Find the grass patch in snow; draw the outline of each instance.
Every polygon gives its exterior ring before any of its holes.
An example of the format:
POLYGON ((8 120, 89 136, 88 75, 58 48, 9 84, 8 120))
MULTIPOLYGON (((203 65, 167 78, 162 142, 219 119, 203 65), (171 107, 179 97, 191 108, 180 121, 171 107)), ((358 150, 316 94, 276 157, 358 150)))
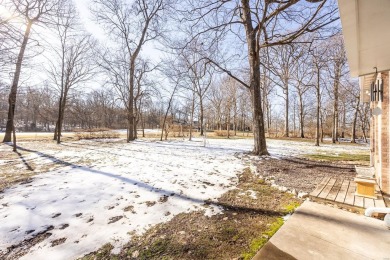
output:
POLYGON ((314 160, 335 162, 340 161, 349 162, 347 161, 354 162, 358 162, 364 164, 365 164, 369 163, 370 159, 370 155, 365 153, 355 154, 344 153, 340 153, 338 154, 313 154, 305 155, 306 158, 314 160))

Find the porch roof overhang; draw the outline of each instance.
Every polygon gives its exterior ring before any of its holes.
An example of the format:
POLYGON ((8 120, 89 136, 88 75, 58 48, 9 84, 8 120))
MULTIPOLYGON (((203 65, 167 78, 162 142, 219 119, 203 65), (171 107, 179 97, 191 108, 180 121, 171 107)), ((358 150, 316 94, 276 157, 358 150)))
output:
POLYGON ((375 66, 378 72, 390 70, 390 0, 338 0, 339 9, 341 20, 344 39, 351 76, 356 77, 375 73, 375 66))

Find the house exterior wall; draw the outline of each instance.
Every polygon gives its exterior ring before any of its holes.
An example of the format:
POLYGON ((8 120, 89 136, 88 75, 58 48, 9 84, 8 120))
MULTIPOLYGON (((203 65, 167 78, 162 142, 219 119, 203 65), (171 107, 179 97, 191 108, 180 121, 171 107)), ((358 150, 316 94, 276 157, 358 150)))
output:
POLYGON ((390 91, 390 83, 389 72, 384 72, 377 76, 382 78, 383 84, 383 102, 371 102, 371 109, 375 109, 375 110, 380 112, 373 115, 371 119, 371 131, 370 135, 371 139, 371 164, 375 169, 375 173, 377 181, 382 191, 387 194, 390 194, 390 155, 389 151, 390 141, 390 122, 389 118, 390 114, 390 104, 389 106, 390 99, 389 95, 390 91))

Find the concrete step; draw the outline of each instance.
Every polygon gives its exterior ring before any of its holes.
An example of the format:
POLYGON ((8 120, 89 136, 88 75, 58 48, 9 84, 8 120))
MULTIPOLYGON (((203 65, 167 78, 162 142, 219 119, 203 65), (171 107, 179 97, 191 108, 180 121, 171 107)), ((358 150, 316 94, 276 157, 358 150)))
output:
POLYGON ((292 216, 259 252, 253 259, 257 260, 262 259, 272 260, 275 259, 295 259, 310 260, 314 259, 318 260, 325 259, 339 260, 376 259, 390 259, 390 232, 382 221, 313 202, 305 201, 292 216))

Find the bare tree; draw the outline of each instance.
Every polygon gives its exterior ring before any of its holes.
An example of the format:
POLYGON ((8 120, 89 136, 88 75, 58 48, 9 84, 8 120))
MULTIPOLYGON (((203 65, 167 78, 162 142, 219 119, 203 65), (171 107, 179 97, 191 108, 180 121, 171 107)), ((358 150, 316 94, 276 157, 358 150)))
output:
POLYGON ((350 92, 351 97, 352 95, 353 100, 351 101, 352 105, 352 107, 354 110, 352 126, 351 133, 351 143, 356 143, 356 132, 357 122, 360 105, 360 93, 358 84, 355 84, 358 82, 350 82, 349 88, 350 92))
MULTIPOLYGON (((23 36, 13 22, 16 17, 16 14, 10 14, 4 17, 0 15, 0 74, 6 74, 10 73, 10 67, 12 66, 13 62, 12 62, 15 58, 15 50, 20 48, 21 37, 23 36)), ((0 0, 0 6, 4 6, 7 2, 4 0, 0 0)))
POLYGON ((370 108, 370 104, 368 103, 363 103, 360 107, 358 111, 359 116, 360 120, 361 127, 364 141, 367 143, 367 134, 366 134, 370 127, 370 117, 371 113, 370 108))
POLYGON ((156 70, 157 66, 153 65, 150 61, 140 58, 138 63, 136 67, 135 75, 136 83, 136 89, 134 97, 134 109, 135 115, 134 134, 137 139, 137 126, 140 121, 142 117, 142 108, 145 100, 152 94, 157 92, 155 88, 155 82, 147 77, 150 73, 156 70))
POLYGON ((126 53, 129 62, 128 77, 129 82, 128 86, 129 88, 127 102, 127 109, 128 131, 127 142, 131 141, 135 139, 136 119, 134 99, 134 95, 136 84, 136 66, 137 60, 143 46, 148 42, 157 39, 161 33, 162 18, 161 13, 168 8, 169 1, 159 0, 136 0, 130 4, 123 0, 93 0, 95 5, 92 10, 97 20, 106 30, 115 41, 120 40, 123 49, 126 53))
POLYGON ((332 143, 338 142, 339 128, 339 99, 340 89, 342 77, 346 75, 347 71, 347 61, 342 36, 338 35, 331 39, 327 54, 329 57, 329 62, 327 66, 329 76, 333 80, 332 85, 333 107, 332 133, 332 143))
POLYGON ((316 43, 315 47, 310 51, 311 61, 313 65, 315 73, 315 81, 316 99, 316 137, 315 146, 319 146, 320 141, 323 137, 323 134, 320 134, 320 126, 323 132, 322 122, 321 117, 321 81, 321 73, 327 64, 328 59, 324 57, 327 50, 326 45, 320 43, 316 43))
POLYGON ((58 112, 58 116, 54 133, 54 140, 57 140, 58 145, 61 141, 61 135, 63 124, 66 105, 69 92, 73 87, 84 83, 91 79, 94 67, 92 63, 93 51, 92 53, 94 43, 90 35, 79 33, 80 27, 77 23, 77 17, 75 8, 72 3, 64 5, 57 17, 56 28, 56 32, 60 43, 58 46, 52 45, 55 58, 52 56, 48 59, 50 64, 48 72, 52 81, 59 91, 58 112))
POLYGON ((171 110, 174 98, 179 86, 178 82, 174 87, 171 93, 170 93, 168 102, 161 127, 161 132, 160 141, 162 141, 164 132, 165 130, 165 140, 167 140, 168 135, 169 131, 169 127, 167 123, 168 115, 169 111, 171 110))
POLYGON ((285 125, 284 132, 283 136, 289 137, 289 118, 290 110, 289 112, 290 104, 290 88, 293 72, 302 64, 299 64, 300 60, 299 60, 301 53, 297 53, 295 46, 291 45, 280 45, 272 48, 272 55, 273 57, 271 61, 273 73, 275 77, 274 83, 282 89, 283 95, 281 95, 285 102, 285 125))
POLYGON ((8 117, 5 136, 4 137, 3 142, 7 142, 11 141, 11 133, 13 129, 16 98, 22 66, 23 61, 28 42, 30 38, 31 29, 34 24, 45 24, 49 23, 49 20, 57 14, 63 0, 13 0, 5 4, 11 12, 16 14, 19 18, 24 20, 25 29, 22 42, 18 54, 9 97, 9 102, 8 117))
POLYGON ((294 83, 293 85, 298 99, 299 123, 299 127, 300 131, 299 135, 300 139, 305 137, 304 131, 305 125, 305 107, 306 109, 305 98, 307 93, 312 87, 312 81, 314 74, 312 69, 308 53, 308 49, 307 46, 301 45, 298 55, 299 56, 295 56, 297 64, 292 73, 291 77, 294 83))
POLYGON ((222 92, 220 88, 220 86, 215 83, 211 85, 211 88, 208 97, 210 104, 211 109, 214 116, 214 124, 217 130, 222 130, 222 119, 223 101, 222 92))
MULTIPOLYGON (((197 43, 194 43, 193 46, 189 46, 190 48, 183 49, 179 54, 181 59, 187 69, 189 78, 191 83, 191 91, 193 92, 193 96, 197 96, 199 103, 200 135, 203 136, 204 132, 204 100, 211 85, 213 78, 214 68, 205 60, 201 58, 203 55, 199 53, 197 43)), ((195 105, 195 100, 193 97, 192 106, 194 111, 195 105)), ((192 111, 192 118, 194 112, 192 111)))
POLYGON ((303 34, 317 30, 338 19, 336 6, 330 1, 322 0, 300 1, 252 1, 248 0, 234 1, 218 1, 212 2, 204 0, 200 1, 187 1, 191 8, 189 11, 184 12, 185 17, 179 21, 184 20, 191 24, 190 29, 193 35, 192 39, 195 39, 202 35, 206 35, 205 43, 210 45, 219 44, 227 34, 237 36, 244 41, 247 47, 247 54, 250 74, 248 83, 234 75, 224 64, 217 60, 209 59, 209 62, 235 79, 241 84, 250 90, 253 104, 253 119, 254 145, 253 153, 257 155, 268 155, 265 136, 264 117, 262 106, 261 80, 260 63, 261 49, 273 46, 292 43, 303 34), (240 34, 240 27, 244 29, 245 35, 240 34), (302 13, 297 17, 296 13, 302 13))

